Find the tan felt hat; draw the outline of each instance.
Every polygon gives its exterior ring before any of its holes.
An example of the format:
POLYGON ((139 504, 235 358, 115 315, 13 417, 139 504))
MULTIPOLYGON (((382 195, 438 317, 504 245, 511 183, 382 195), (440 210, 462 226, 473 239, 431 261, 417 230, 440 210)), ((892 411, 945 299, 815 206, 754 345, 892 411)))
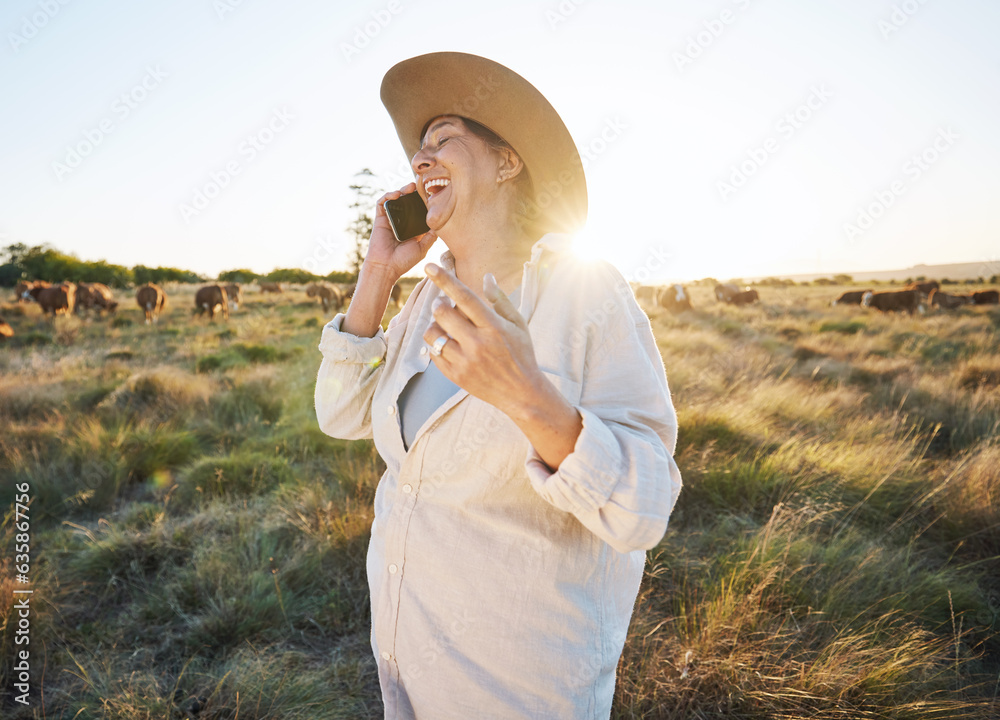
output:
POLYGON ((489 59, 460 52, 438 52, 407 59, 393 66, 383 78, 380 96, 392 119, 408 159, 419 150, 422 132, 430 120, 440 115, 458 115, 481 123, 507 141, 523 160, 533 182, 535 192, 534 207, 530 209, 535 224, 544 232, 574 233, 583 227, 587 214, 587 190, 582 160, 573 139, 558 113, 537 89, 517 73, 489 59))

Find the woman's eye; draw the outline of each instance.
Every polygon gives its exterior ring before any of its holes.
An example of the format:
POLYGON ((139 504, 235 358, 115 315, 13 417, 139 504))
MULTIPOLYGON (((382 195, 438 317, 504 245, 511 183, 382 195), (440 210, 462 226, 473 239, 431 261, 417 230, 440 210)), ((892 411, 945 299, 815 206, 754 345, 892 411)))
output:
POLYGON ((449 137, 443 137, 438 139, 437 146, 439 147, 441 146, 451 138, 449 137))

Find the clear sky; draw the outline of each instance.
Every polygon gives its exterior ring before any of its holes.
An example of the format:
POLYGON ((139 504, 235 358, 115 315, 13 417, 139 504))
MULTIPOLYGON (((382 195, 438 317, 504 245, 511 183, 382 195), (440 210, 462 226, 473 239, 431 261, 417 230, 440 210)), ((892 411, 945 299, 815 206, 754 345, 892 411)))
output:
POLYGON ((386 188, 408 183, 408 165, 377 94, 383 73, 401 59, 436 50, 458 50, 491 57, 525 76, 550 99, 586 155, 591 217, 575 244, 582 253, 608 258, 630 278, 661 280, 903 268, 917 263, 980 262, 1000 273, 1000 131, 1000 4, 987 0, 734 0, 653 2, 597 0, 474 2, 467 0, 399 0, 347 3, 312 0, 187 0, 159 3, 118 0, 5 0, 0 9, 0 243, 48 244, 87 260, 184 267, 210 275, 233 268, 304 267, 322 273, 346 267, 352 178, 363 167, 373 168, 386 188))

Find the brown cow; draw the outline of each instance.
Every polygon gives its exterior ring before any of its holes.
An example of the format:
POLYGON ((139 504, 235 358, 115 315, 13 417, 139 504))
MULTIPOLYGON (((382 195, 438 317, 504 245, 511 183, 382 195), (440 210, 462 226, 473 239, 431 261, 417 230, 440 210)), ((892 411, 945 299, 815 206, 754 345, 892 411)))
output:
POLYGON ((4 341, 8 338, 13 337, 14 333, 12 328, 8 323, 1 319, 0 320, 0 341, 4 341))
POLYGON ((306 290, 307 297, 320 299, 324 312, 328 311, 331 305, 335 305, 338 312, 342 308, 343 302, 343 297, 339 289, 325 283, 313 283, 308 286, 306 290))
POLYGON ((870 292, 866 293, 861 303, 863 307, 873 307, 882 312, 906 311, 911 315, 919 310, 922 314, 925 310, 921 302, 921 293, 916 290, 902 290, 900 291, 870 292))
POLYGON ((137 305, 144 310, 145 316, 145 323, 148 324, 157 322, 159 314, 165 306, 167 299, 165 292, 157 285, 152 283, 148 283, 138 288, 136 294, 137 305))
POLYGON ((28 291, 41 307, 44 314, 52 313, 53 321, 58 313, 72 314, 75 302, 76 284, 64 281, 61 285, 45 287, 37 285, 28 291))
POLYGON ((692 309, 689 296, 681 284, 676 284, 670 286, 659 288, 656 294, 655 299, 656 305, 665 308, 672 313, 677 314, 692 309))
POLYGON ((228 299, 225 288, 217 284, 202 287, 196 293, 194 302, 195 306, 194 314, 202 315, 207 309, 209 319, 213 321, 217 306, 221 306, 221 313, 224 318, 228 320, 229 316, 228 307, 228 299))
POLYGON ((732 283, 726 283, 715 286, 715 295, 718 301, 721 302, 729 303, 735 295, 741 292, 738 286, 732 283))
POLYGON ((118 304, 114 299, 113 294, 106 285, 99 283, 81 283, 77 285, 76 304, 75 308, 78 313, 96 308, 98 315, 106 309, 110 314, 116 311, 118 304))
POLYGON ((759 293, 754 289, 748 288, 744 291, 733 295, 729 302, 734 305, 739 306, 747 305, 755 303, 759 301, 759 293))
POLYGON ((972 297, 968 295, 954 295, 942 292, 937 289, 932 289, 928 296, 927 303, 928 308, 939 307, 946 309, 955 309, 964 305, 972 304, 972 297))
POLYGON ((871 292, 873 292, 869 289, 866 290, 858 291, 847 291, 843 293, 837 298, 831 302, 831 306, 844 305, 850 304, 853 305, 860 305, 865 294, 871 292))
POLYGON ((1000 304, 1000 293, 996 290, 989 290, 985 291, 975 292, 972 295, 973 304, 977 305, 1000 304))
POLYGON ((17 302, 27 302, 36 301, 30 291, 36 287, 50 287, 51 285, 48 281, 24 281, 17 283, 15 290, 17 302))
MULTIPOLYGON (((390 294, 390 300, 394 303, 397 308, 401 308, 403 303, 401 298, 402 292, 402 288, 397 282, 392 288, 390 294)), ((344 302, 352 299, 356 289, 357 282, 340 286, 341 291, 344 302)))
POLYGON ((280 283, 274 282, 265 282, 261 281, 259 284, 262 293, 283 293, 280 283))
POLYGON ((902 290, 905 291, 913 290, 918 292, 922 295, 925 296, 929 295, 932 290, 939 290, 940 286, 939 282, 935 280, 924 282, 913 282, 905 286, 902 290))
POLYGON ((241 286, 237 283, 232 283, 224 286, 229 302, 234 310, 238 310, 239 303, 243 301, 241 286))

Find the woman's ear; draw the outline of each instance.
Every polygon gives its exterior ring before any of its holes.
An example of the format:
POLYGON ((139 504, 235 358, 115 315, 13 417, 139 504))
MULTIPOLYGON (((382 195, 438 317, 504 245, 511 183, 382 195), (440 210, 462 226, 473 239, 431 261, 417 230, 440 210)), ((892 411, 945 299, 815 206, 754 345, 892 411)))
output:
POLYGON ((520 157, 510 148, 502 148, 498 151, 501 159, 498 165, 497 183, 501 183, 514 178, 522 172, 524 164, 520 157))

